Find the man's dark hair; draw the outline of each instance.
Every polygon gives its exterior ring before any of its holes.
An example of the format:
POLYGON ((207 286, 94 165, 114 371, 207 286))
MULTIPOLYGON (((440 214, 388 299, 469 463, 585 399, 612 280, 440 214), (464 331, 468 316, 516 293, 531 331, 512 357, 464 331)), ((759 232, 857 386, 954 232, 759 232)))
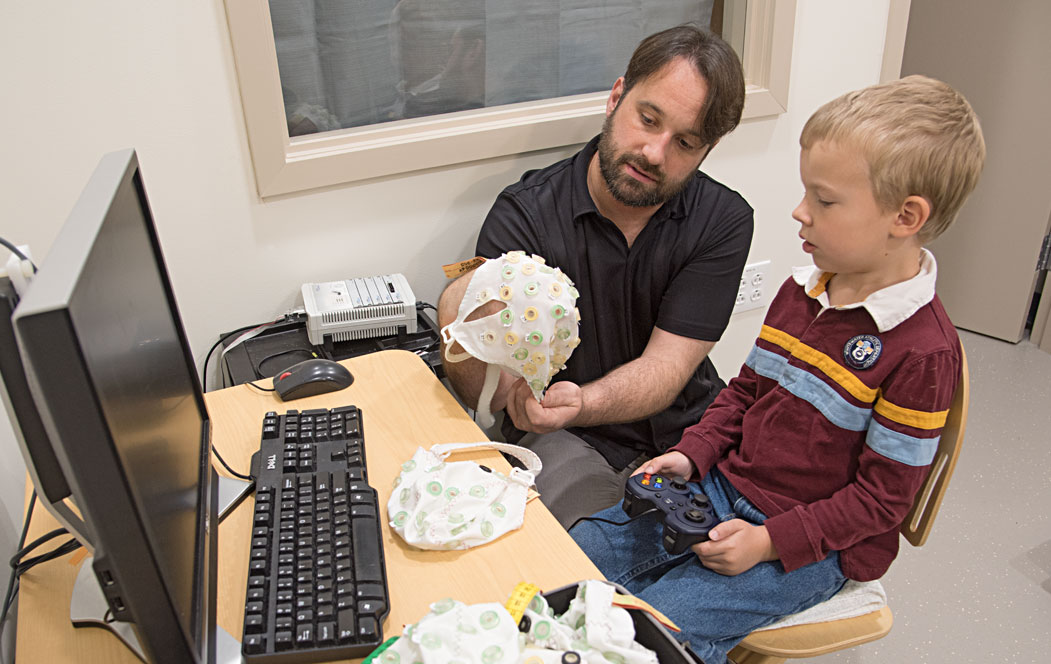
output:
POLYGON ((727 42, 706 29, 687 24, 667 29, 645 38, 635 49, 624 77, 624 90, 625 94, 636 84, 653 75, 669 62, 679 57, 688 59, 708 84, 708 91, 700 119, 702 141, 707 145, 711 145, 734 129, 740 121, 745 100, 745 83, 740 59, 727 42))

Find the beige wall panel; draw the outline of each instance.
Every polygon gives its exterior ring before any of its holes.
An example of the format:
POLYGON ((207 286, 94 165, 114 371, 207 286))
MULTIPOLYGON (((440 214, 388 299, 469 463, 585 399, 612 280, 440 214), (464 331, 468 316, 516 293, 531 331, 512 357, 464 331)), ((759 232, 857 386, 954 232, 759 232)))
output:
POLYGON ((953 321, 960 327, 1013 342, 1021 340, 1037 274, 1035 268, 1041 240, 1046 231, 1051 203, 1051 127, 1046 118, 1051 99, 1046 68, 1051 59, 1051 42, 1047 38, 1047 28, 1051 23, 1051 4, 1043 0, 1019 0, 1008 3, 949 0, 912 0, 901 74, 923 73, 949 82, 968 98, 981 118, 989 153, 982 179, 954 227, 931 245, 939 263, 938 291, 953 321))

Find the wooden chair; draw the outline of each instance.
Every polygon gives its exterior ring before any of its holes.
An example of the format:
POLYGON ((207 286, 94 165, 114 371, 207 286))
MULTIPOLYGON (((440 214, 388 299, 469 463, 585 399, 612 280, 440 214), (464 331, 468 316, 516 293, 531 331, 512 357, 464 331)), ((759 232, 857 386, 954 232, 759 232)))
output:
MULTIPOLYGON (((887 605, 876 611, 851 618, 753 632, 729 653, 730 659, 738 664, 781 664, 787 659, 814 657, 880 639, 889 632, 893 624, 892 613, 887 605)), ((926 542, 956 464, 966 425, 969 396, 969 380, 967 360, 961 345, 961 378, 944 426, 936 455, 932 463, 930 472, 901 528, 901 532, 909 543, 918 548, 926 542)))

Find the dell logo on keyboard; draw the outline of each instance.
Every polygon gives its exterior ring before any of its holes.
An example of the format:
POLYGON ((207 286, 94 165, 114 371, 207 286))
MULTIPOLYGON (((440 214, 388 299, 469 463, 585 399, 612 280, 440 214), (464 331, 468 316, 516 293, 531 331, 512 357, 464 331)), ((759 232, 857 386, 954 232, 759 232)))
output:
POLYGON ((274 470, 276 467, 276 453, 267 457, 267 470, 274 470))

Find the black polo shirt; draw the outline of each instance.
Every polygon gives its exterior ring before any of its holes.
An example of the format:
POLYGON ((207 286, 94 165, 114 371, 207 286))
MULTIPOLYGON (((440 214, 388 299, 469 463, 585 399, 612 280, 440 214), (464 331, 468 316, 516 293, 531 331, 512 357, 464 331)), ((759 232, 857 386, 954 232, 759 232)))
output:
MULTIPOLYGON (((576 155, 543 169, 530 171, 500 194, 484 222, 477 243, 477 254, 489 258, 518 248, 544 257, 549 265, 560 267, 575 283, 580 293, 577 304, 581 314, 580 344, 555 380, 570 380, 582 386, 641 356, 655 326, 671 333, 700 340, 717 341, 727 326, 750 245, 753 227, 753 210, 742 196, 698 171, 682 192, 659 208, 629 248, 621 230, 599 213, 586 187, 587 169, 598 142, 597 136, 576 155)), ((569 429, 598 449, 612 466, 621 469, 643 452, 657 455, 678 442, 685 427, 695 424, 723 385, 709 359, 704 360, 670 408, 643 421, 569 429)), ((523 435, 505 418, 504 434, 513 442, 523 435)))

